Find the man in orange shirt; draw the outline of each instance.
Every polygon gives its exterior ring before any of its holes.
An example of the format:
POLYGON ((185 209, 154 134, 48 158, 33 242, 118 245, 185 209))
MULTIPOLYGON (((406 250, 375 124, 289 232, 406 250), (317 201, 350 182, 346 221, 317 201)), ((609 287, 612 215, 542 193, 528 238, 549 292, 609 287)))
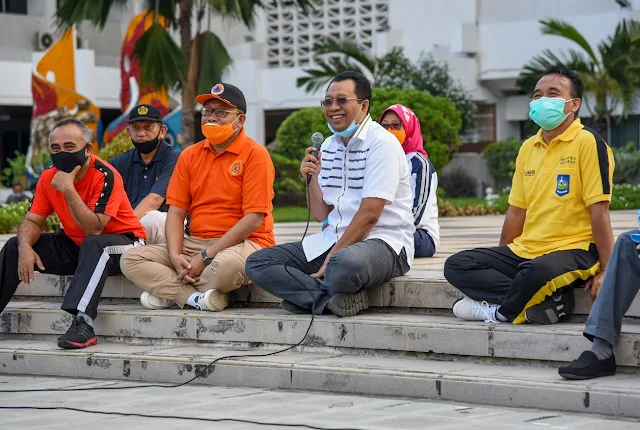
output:
POLYGON ((66 119, 56 123, 49 136, 49 147, 54 167, 45 170, 38 181, 34 198, 30 208, 19 228, 17 235, 7 242, 0 253, 0 312, 6 307, 21 280, 28 285, 34 280, 34 270, 57 275, 74 275, 61 308, 75 316, 68 331, 57 340, 60 348, 75 349, 95 345, 97 341, 93 327, 93 322, 97 315, 97 307, 107 275, 119 273, 119 257, 126 250, 145 243, 146 232, 135 215, 125 192, 122 179, 116 170, 106 162, 91 154, 92 132, 81 122, 75 119, 66 119), (54 233, 42 233, 46 218, 55 211, 64 227, 54 233))
POLYGON ((221 311, 228 305, 228 292, 250 283, 245 272, 245 263, 248 256, 257 250, 274 245, 272 205, 275 172, 268 150, 244 134, 243 124, 246 118, 246 103, 243 93, 233 85, 221 83, 214 86, 208 94, 199 95, 196 99, 202 106, 202 131, 206 139, 186 149, 181 153, 170 181, 167 193, 168 212, 165 229, 166 245, 156 245, 130 250, 123 255, 121 262, 122 272, 137 285, 146 290, 140 298, 142 304, 149 309, 167 308, 177 304, 181 309, 187 305, 200 310, 221 311), (184 219, 190 214, 190 236, 184 237, 184 219))

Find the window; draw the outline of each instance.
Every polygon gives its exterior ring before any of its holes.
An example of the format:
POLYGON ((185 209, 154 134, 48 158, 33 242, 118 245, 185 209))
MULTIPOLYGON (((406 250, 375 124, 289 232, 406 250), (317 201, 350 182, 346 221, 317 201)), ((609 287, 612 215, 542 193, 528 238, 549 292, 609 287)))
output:
POLYGON ((474 129, 468 134, 461 136, 462 147, 460 152, 479 152, 490 143, 495 142, 497 134, 496 127, 496 104, 484 104, 476 103, 476 112, 474 116, 474 129))
POLYGON ((0 13, 4 13, 17 14, 27 15, 27 0, 0 0, 0 13))
POLYGON ((281 2, 271 2, 267 8, 267 58, 268 66, 273 68, 282 67, 294 67, 307 66, 313 62, 313 45, 319 38, 328 37, 353 41, 366 50, 373 50, 374 33, 388 30, 388 0, 323 0, 316 2, 315 10, 306 16, 299 11, 283 7, 281 2))

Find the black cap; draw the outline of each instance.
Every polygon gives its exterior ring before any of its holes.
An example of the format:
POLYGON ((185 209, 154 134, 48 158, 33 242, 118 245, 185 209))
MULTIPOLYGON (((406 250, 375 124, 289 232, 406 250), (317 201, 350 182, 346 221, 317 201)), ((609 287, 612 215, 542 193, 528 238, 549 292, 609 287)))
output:
POLYGON ((241 90, 235 86, 225 83, 218 83, 212 87, 209 93, 202 94, 196 97, 197 102, 202 105, 206 102, 212 99, 218 99, 233 107, 236 107, 244 113, 246 113, 246 100, 241 90))
POLYGON ((145 120, 150 121, 163 122, 163 118, 161 112, 157 108, 152 105, 148 104, 142 104, 134 107, 130 112, 128 122, 129 123, 136 121, 145 120))

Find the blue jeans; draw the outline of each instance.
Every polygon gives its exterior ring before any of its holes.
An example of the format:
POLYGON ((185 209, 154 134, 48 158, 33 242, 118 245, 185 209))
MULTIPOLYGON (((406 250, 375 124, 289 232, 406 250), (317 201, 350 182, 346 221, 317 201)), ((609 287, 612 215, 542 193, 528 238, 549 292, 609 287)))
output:
POLYGON ((399 255, 381 239, 372 239, 358 242, 335 253, 329 260, 323 278, 315 279, 310 276, 321 268, 330 250, 309 263, 305 257, 301 242, 288 243, 257 251, 248 258, 246 264, 246 272, 249 279, 258 286, 277 297, 281 298, 320 315, 332 295, 343 293, 354 293, 363 288, 368 289, 374 288, 398 276, 404 275, 409 269, 404 248, 399 255))
POLYGON ((616 242, 606 269, 602 285, 598 295, 589 314, 584 332, 585 337, 593 341, 593 337, 598 337, 615 346, 620 335, 622 319, 632 303, 640 287, 640 261, 635 243, 630 239, 630 234, 637 233, 637 229, 620 235, 616 242))
POLYGON ((423 229, 416 229, 414 234, 415 254, 415 258, 424 257, 431 257, 435 254, 436 250, 435 244, 433 240, 427 231, 423 229))

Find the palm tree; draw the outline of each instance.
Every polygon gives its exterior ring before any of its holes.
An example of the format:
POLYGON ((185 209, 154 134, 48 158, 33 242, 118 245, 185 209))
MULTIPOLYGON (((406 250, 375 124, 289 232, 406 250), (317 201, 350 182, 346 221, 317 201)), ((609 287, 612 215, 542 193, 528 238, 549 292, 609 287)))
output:
POLYGON ((613 35, 600 42, 595 50, 575 27, 567 22, 552 20, 541 20, 543 34, 559 36, 578 44, 579 50, 570 49, 560 57, 547 49, 526 64, 516 83, 520 89, 530 94, 544 71, 551 66, 564 66, 579 73, 585 88, 585 92, 593 94, 594 106, 589 106, 587 97, 583 101, 595 119, 606 127, 607 139, 610 143, 610 126, 616 109, 622 108, 621 118, 626 118, 637 98, 637 92, 640 87, 640 22, 626 19, 618 24, 613 35))
MULTIPOLYGON (((154 14, 156 21, 137 42, 134 54, 141 61, 141 86, 149 85, 159 88, 182 90, 182 110, 183 142, 186 147, 194 142, 194 112, 196 91, 206 92, 212 84, 221 80, 223 73, 232 61, 222 42, 214 32, 202 30, 202 22, 207 14, 217 15, 233 22, 240 22, 250 29, 253 28, 257 12, 269 5, 280 4, 287 7, 299 7, 305 12, 313 9, 314 0, 146 0, 145 7, 148 12, 154 14), (166 28, 157 21, 159 16, 164 16, 168 22, 171 29, 177 29, 179 33, 180 46, 178 46, 166 28), (192 17, 195 13, 196 36, 192 38, 192 17)), ((100 29, 104 28, 110 11, 114 7, 127 5, 127 0, 63 0, 54 17, 60 30, 77 25, 86 20, 100 29)))
POLYGON ((363 74, 371 81, 373 86, 383 86, 383 82, 397 69, 411 70, 411 65, 404 55, 402 48, 394 48, 383 57, 375 57, 354 41, 331 38, 326 38, 316 43, 313 48, 315 68, 304 69, 306 76, 298 77, 296 86, 308 92, 314 92, 327 85, 331 78, 344 71, 357 71, 363 74))

